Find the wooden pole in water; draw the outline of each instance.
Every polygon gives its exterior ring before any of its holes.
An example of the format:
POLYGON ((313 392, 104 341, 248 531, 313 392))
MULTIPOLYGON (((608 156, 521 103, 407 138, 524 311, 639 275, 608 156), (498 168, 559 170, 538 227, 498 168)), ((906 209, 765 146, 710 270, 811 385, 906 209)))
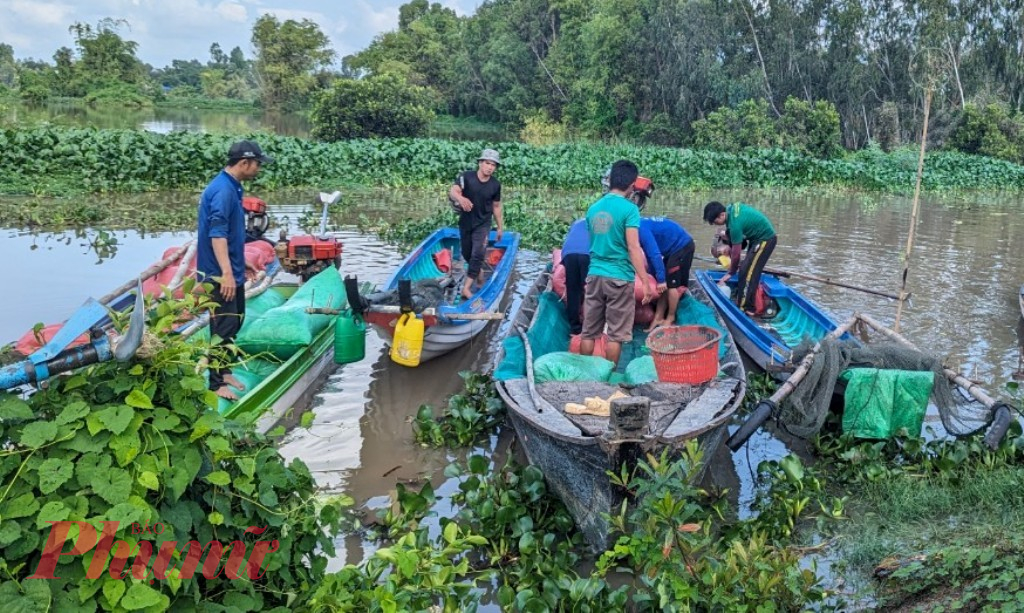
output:
POLYGON ((925 99, 924 118, 915 188, 912 207, 911 221, 903 260, 903 271, 901 277, 901 284, 898 301, 897 312, 895 317, 894 330, 899 333, 901 316, 904 304, 909 295, 907 291, 909 270, 919 210, 920 198, 920 193, 927 140, 930 106, 932 91, 930 86, 925 91, 925 99))

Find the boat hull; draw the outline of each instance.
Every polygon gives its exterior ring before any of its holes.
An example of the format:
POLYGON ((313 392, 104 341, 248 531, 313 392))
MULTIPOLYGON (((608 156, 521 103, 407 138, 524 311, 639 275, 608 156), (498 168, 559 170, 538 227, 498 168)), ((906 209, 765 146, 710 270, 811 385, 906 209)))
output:
MULTIPOLYGON (((423 316, 425 327, 420 363, 445 355, 467 344, 487 327, 489 320, 451 320, 450 316, 492 312, 498 307, 504 295, 507 284, 513 270, 520 240, 519 233, 506 232, 500 241, 495 231, 491 231, 487 247, 504 249, 505 253, 484 285, 476 291, 471 299, 454 304, 443 304, 436 308, 437 315, 423 316)), ((457 251, 459 232, 456 228, 442 228, 428 237, 405 258, 396 271, 382 287, 382 291, 393 291, 397 289, 400 280, 408 279, 414 281, 436 278, 445 274, 434 266, 432 260, 434 253, 443 248, 453 248, 457 251)), ((393 338, 399 315, 392 313, 373 312, 372 308, 365 313, 366 319, 389 343, 393 338)))
MULTIPOLYGON (((671 458, 678 458, 687 442, 696 440, 703 448, 703 463, 697 470, 699 476, 706 471, 708 462, 725 436, 727 425, 741 404, 746 390, 745 370, 734 342, 727 342, 728 352, 719 360, 729 376, 702 385, 700 396, 684 405, 665 428, 655 432, 648 432, 637 440, 616 440, 609 432, 596 436, 585 434, 559 410, 551 405, 538 406, 537 391, 531 392, 529 379, 517 378, 496 382, 497 392, 507 406, 510 419, 530 463, 541 469, 551 490, 562 499, 577 525, 595 552, 605 551, 610 544, 611 532, 607 516, 619 513, 627 493, 612 483, 608 473, 618 474, 624 469, 632 475, 637 465, 647 454, 658 455, 667 450, 671 458)), ((545 272, 524 299, 512 329, 532 321, 539 293, 550 286, 545 272)), ((711 306, 703 290, 691 282, 690 292, 706 305, 711 306)), ((656 383, 664 389, 682 387, 674 384, 656 383)))

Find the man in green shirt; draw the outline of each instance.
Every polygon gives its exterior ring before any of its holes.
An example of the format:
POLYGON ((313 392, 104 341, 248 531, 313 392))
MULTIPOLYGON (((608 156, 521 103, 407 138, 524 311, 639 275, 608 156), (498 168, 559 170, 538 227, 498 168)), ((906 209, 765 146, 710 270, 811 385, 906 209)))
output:
MULTIPOLYGON (((754 299, 762 272, 777 243, 776 233, 771 223, 765 215, 747 204, 735 203, 726 206, 719 202, 713 200, 705 206, 703 216, 706 222, 713 225, 726 226, 729 249, 730 262, 728 271, 719 282, 719 286, 724 286, 730 278, 738 273, 736 287, 733 294, 740 308, 750 315, 756 315, 754 299), (746 254, 741 263, 740 258, 744 242, 748 244, 746 254)), ((724 253, 716 253, 715 255, 727 255, 724 253)))
MULTIPOLYGON (((590 263, 586 284, 583 325, 580 350, 583 355, 592 355, 596 340, 607 330, 609 340, 606 350, 606 358, 617 365, 621 352, 621 343, 631 341, 635 310, 634 281, 637 271, 645 272, 645 259, 639 240, 640 215, 637 206, 628 198, 632 195, 633 185, 639 175, 637 166, 629 160, 619 160, 612 165, 609 180, 609 192, 589 208, 586 217, 590 238, 590 263)), ((650 302, 652 294, 648 284, 644 283, 644 303, 650 302)))

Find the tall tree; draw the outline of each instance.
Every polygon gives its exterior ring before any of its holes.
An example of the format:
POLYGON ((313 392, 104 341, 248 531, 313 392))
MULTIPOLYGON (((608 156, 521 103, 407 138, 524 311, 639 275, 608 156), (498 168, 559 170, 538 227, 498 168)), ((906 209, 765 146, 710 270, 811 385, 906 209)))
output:
POLYGON ((316 72, 331 66, 336 53, 331 49, 329 40, 316 23, 308 19, 297 21, 290 19, 280 23, 273 14, 265 14, 258 19, 253 27, 252 40, 255 52, 254 69, 260 89, 260 98, 265 108, 297 108, 307 104, 318 83, 316 72))

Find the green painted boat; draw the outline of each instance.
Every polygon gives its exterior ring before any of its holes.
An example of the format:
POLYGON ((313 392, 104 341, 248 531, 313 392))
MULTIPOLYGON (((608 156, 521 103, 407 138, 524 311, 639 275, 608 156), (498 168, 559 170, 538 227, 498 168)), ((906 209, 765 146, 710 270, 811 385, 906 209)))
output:
MULTIPOLYGON (((227 417, 241 419, 254 419, 258 431, 265 433, 277 425, 290 425, 299 418, 293 408, 303 408, 311 399, 334 365, 334 320, 316 335, 311 343, 295 352, 291 357, 284 361, 270 374, 233 403, 223 402, 219 412, 227 417)), ((267 289, 288 298, 299 288, 297 283, 276 283, 267 289)))

